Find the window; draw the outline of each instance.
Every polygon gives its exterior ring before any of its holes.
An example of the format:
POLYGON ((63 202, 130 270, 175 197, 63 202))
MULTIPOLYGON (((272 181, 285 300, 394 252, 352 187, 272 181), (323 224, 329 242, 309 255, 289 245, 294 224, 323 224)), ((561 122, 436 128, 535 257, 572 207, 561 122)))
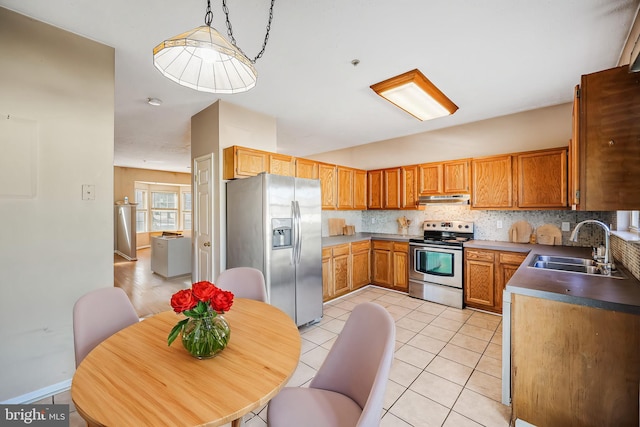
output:
POLYGON ((151 231, 178 230, 179 226, 178 221, 178 192, 151 191, 151 231))
POLYGON ((147 224, 148 203, 147 202, 147 189, 139 188, 136 184, 135 193, 135 203, 137 203, 136 216, 136 232, 144 232, 148 231, 147 224))
POLYGON ((192 230, 192 195, 189 187, 184 187, 186 188, 181 188, 182 204, 181 208, 182 214, 182 226, 183 230, 192 230))
POLYGON ((640 211, 631 211, 630 214, 630 225, 629 227, 630 231, 640 231, 640 211))

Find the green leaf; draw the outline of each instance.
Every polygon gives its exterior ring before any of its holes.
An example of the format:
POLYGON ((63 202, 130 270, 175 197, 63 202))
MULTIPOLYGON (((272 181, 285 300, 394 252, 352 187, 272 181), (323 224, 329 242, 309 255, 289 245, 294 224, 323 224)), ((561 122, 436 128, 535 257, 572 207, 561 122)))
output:
POLYGON ((183 319, 174 326, 168 336, 168 346, 170 346, 177 337, 181 331, 183 327, 188 321, 190 319, 183 319))

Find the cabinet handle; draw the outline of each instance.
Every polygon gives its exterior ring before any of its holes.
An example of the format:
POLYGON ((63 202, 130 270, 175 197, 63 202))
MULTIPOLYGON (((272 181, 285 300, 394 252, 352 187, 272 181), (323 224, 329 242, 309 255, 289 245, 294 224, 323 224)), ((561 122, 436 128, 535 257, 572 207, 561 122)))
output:
POLYGON ((212 246, 211 245, 211 243, 209 242, 205 242, 203 245, 203 246, 208 247, 212 246))
POLYGON ((612 139, 613 140, 609 140, 608 143, 609 146, 613 146, 615 143, 616 142, 612 139))

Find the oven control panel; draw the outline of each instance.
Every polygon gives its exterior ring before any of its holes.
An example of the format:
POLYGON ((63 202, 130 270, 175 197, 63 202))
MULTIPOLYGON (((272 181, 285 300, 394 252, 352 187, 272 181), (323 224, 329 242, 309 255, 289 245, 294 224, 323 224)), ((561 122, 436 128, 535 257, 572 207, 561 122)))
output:
POLYGON ((423 224, 423 229, 426 231, 449 231, 467 233, 474 233, 474 223, 469 221, 442 221, 426 220, 423 224))

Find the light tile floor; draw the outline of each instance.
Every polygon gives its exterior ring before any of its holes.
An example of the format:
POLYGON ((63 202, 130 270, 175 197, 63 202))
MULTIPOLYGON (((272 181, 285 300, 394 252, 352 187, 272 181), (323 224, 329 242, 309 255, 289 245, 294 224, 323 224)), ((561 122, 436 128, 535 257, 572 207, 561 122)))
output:
MULTIPOLYGON (((511 408, 500 403, 501 391, 501 351, 502 317, 469 309, 456 309, 412 298, 404 294, 372 286, 368 286, 344 297, 325 304, 323 319, 317 324, 301 328, 302 346, 300 363, 288 386, 306 386, 319 368, 353 308, 361 302, 372 301, 385 307, 396 320, 396 350, 386 394, 381 427, 480 426, 509 426, 511 408)), ((266 407, 244 417, 247 427, 266 427, 266 407)), ((70 403, 70 392, 65 392, 51 397, 49 403, 70 403)), ((70 415, 72 427, 86 425, 76 412, 70 415)))

